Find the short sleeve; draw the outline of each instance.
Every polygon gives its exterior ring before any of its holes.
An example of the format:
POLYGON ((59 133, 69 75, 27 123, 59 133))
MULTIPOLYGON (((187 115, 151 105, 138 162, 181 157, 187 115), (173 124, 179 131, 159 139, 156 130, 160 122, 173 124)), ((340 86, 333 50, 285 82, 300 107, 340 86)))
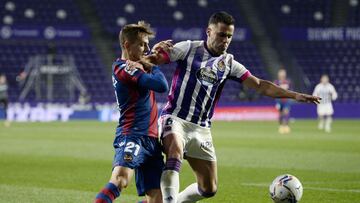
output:
POLYGON ((241 64, 235 60, 232 60, 231 65, 230 73, 228 78, 236 81, 241 82, 247 79, 251 74, 249 70, 247 69, 241 64))
POLYGON ((172 61, 172 62, 185 59, 186 56, 189 50, 191 45, 191 41, 189 40, 187 41, 183 41, 175 44, 173 48, 170 53, 170 61, 172 61))

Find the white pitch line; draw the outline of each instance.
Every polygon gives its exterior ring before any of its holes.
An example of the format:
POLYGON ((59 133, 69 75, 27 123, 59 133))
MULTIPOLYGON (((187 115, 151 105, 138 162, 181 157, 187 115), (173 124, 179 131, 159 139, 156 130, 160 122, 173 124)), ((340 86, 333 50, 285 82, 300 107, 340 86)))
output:
MULTIPOLYGON (((314 187, 304 187, 304 190, 315 190, 322 191, 339 192, 343 192, 356 193, 360 193, 360 189, 340 189, 330 188, 314 187)), ((242 183, 240 184, 246 186, 263 187, 268 187, 268 184, 262 183, 242 183)))

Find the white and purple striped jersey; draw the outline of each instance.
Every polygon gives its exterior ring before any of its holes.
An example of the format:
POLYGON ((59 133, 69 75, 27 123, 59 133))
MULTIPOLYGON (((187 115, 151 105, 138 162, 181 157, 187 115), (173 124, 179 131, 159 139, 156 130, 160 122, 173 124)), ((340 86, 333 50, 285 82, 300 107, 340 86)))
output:
POLYGON ((208 50, 204 41, 183 41, 174 45, 174 47, 170 54, 170 61, 178 63, 172 80, 171 90, 170 88, 167 103, 163 110, 162 115, 170 114, 195 124, 205 127, 210 127, 211 123, 210 119, 212 118, 216 104, 218 101, 226 80, 229 79, 241 82, 250 76, 251 74, 243 65, 233 59, 233 55, 226 53, 219 56, 212 55, 208 50))
POLYGON ((337 99, 338 94, 337 93, 333 85, 329 83, 323 84, 324 83, 319 83, 315 88, 313 94, 314 96, 318 96, 321 97, 320 104, 321 105, 327 104, 331 104, 332 101, 337 99))

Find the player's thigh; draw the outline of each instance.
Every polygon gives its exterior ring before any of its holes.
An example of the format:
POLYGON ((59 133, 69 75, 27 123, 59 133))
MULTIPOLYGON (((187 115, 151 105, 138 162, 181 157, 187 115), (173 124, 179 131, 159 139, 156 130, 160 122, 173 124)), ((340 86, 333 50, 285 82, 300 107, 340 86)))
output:
POLYGON ((185 144, 185 140, 183 136, 185 136, 184 128, 184 124, 182 120, 175 117, 174 116, 166 115, 167 116, 163 116, 160 118, 161 132, 161 138, 164 151, 167 156, 167 158, 177 158, 182 159, 183 153, 183 149, 185 144))
POLYGON ((148 191, 146 191, 146 195, 147 203, 162 203, 162 194, 160 189, 152 189, 148 191))
POLYGON ((114 184, 120 188, 126 188, 129 183, 130 182, 132 177, 134 173, 133 169, 127 167, 121 166, 117 166, 113 168, 112 174, 110 180, 110 182, 114 184))
POLYGON ((172 134, 169 134, 165 137, 162 140, 163 147, 164 149, 164 153, 166 154, 167 158, 175 158, 182 159, 183 157, 183 142, 182 142, 180 137, 181 135, 174 133, 170 133, 172 134))
POLYGON ((215 148, 213 144, 211 133, 210 129, 199 126, 193 124, 189 124, 187 127, 186 134, 188 141, 187 141, 184 149, 184 153, 185 157, 197 158, 198 159, 210 161, 216 161, 216 157, 215 148))
POLYGON ((164 163, 160 145, 157 140, 150 138, 147 139, 152 139, 151 142, 146 142, 148 143, 146 159, 144 160, 145 162, 135 169, 136 181, 137 190, 139 195, 141 196, 147 194, 149 190, 150 191, 160 189, 160 181, 162 172, 164 167, 164 163))
POLYGON ((217 162, 215 161, 211 161, 199 159, 197 158, 187 157, 187 159, 197 178, 197 182, 200 188, 205 191, 208 192, 216 192, 217 188, 217 162))

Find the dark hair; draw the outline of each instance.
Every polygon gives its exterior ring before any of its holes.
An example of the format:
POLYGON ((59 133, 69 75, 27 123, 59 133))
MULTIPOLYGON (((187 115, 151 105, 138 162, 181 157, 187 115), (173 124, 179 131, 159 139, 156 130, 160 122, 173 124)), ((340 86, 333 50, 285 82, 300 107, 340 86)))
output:
POLYGON ((213 14, 212 15, 209 20, 208 25, 213 24, 223 23, 227 25, 234 25, 235 23, 235 19, 228 13, 224 11, 220 11, 222 12, 217 12, 213 14))
POLYGON ((124 26, 121 30, 119 34, 119 39, 121 48, 123 49, 124 47, 124 42, 127 40, 131 42, 133 42, 137 40, 139 36, 139 34, 144 34, 149 36, 150 37, 154 37, 155 33, 151 30, 150 25, 144 21, 140 21, 136 24, 129 24, 124 26))

